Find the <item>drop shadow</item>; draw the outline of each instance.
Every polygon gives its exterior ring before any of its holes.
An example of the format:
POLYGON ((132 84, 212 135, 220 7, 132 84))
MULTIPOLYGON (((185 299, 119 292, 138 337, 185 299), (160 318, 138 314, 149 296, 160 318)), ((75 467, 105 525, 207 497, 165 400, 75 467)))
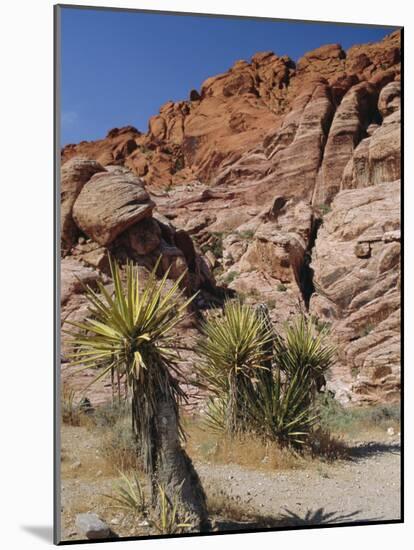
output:
POLYGON ((23 530, 41 540, 46 542, 53 543, 53 526, 30 526, 24 525, 20 527, 23 530))

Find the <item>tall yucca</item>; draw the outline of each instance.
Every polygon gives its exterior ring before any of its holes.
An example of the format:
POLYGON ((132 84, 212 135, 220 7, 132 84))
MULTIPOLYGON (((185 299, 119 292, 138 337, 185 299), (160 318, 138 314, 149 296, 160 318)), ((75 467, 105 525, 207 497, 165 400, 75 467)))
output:
POLYGON ((131 263, 126 264, 125 282, 122 281, 120 266, 110 258, 110 267, 114 290, 109 292, 102 281, 98 282, 98 292, 86 286, 85 294, 89 302, 89 316, 81 323, 70 323, 77 331, 70 333, 73 350, 70 358, 73 364, 81 364, 83 368, 100 367, 100 371, 93 382, 114 372, 132 390, 132 424, 140 446, 145 470, 151 475, 153 489, 160 482, 169 487, 180 486, 184 478, 188 479, 182 486, 182 498, 202 523, 207 517, 204 493, 195 470, 180 444, 181 428, 179 418, 178 401, 186 397, 177 381, 178 367, 172 331, 186 314, 187 307, 193 298, 183 300, 183 291, 179 288, 185 273, 167 289, 168 270, 159 282, 156 277, 157 263, 144 286, 140 287, 138 268, 131 263), (188 487, 192 479, 193 487, 188 487))
POLYGON ((213 396, 209 409, 210 423, 220 426, 230 433, 240 432, 245 429, 246 414, 245 405, 253 385, 256 381, 260 371, 269 357, 267 344, 271 342, 273 336, 262 319, 252 307, 237 300, 226 302, 222 316, 218 318, 209 318, 202 328, 202 337, 198 346, 198 352, 201 358, 199 372, 202 384, 210 390, 213 396))

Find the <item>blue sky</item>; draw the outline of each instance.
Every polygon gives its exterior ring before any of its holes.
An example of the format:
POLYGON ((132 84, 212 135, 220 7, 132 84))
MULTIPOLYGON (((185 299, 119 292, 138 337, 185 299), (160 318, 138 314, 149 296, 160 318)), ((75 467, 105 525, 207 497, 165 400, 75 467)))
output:
POLYGON ((238 59, 250 59, 255 52, 271 50, 280 55, 288 55, 295 61, 308 51, 326 43, 340 43, 346 50, 352 45, 380 40, 394 29, 382 27, 375 27, 265 21, 211 17, 165 15, 122 11, 62 8, 61 15, 61 139, 63 144, 103 138, 109 129, 130 124, 142 131, 147 131, 148 120, 166 101, 187 99, 189 91, 194 88, 199 89, 203 81, 210 76, 226 71, 238 59))

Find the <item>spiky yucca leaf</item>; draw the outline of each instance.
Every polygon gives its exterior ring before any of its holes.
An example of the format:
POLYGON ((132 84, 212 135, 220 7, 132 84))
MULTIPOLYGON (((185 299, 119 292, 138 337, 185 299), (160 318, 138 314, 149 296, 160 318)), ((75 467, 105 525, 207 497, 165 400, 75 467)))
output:
MULTIPOLYGON (((183 512, 182 505, 180 506, 178 495, 181 488, 179 486, 171 498, 168 497, 165 489, 162 485, 158 483, 159 502, 158 517, 151 521, 152 524, 160 534, 175 534, 182 533, 192 527, 189 514, 183 512)), ((185 482, 183 481, 181 485, 185 482)))
POLYGON ((135 473, 132 478, 128 478, 124 473, 120 472, 121 482, 114 490, 115 494, 108 495, 108 494, 102 495, 112 501, 111 507, 123 510, 137 514, 141 514, 146 512, 147 506, 144 492, 138 477, 135 473))
POLYGON ((297 372, 291 377, 286 377, 282 380, 280 369, 276 369, 271 378, 261 378, 257 385, 249 407, 249 423, 253 431, 265 440, 276 441, 282 445, 299 448, 304 445, 313 427, 318 419, 313 406, 309 399, 310 386, 309 381, 309 374, 297 372))
POLYGON ((226 302, 222 317, 208 319, 202 328, 202 337, 198 345, 198 350, 201 360, 199 367, 199 372, 201 384, 208 388, 219 401, 211 401, 209 409, 210 419, 214 422, 224 416, 227 432, 232 433, 244 430, 245 406, 246 395, 256 380, 259 372, 269 358, 268 344, 272 341, 273 335, 266 325, 262 317, 250 306, 237 300, 226 302), (225 404, 225 414, 222 408, 225 404))
POLYGON ((171 334, 172 330, 185 317, 187 307, 194 297, 184 301, 180 285, 185 273, 167 289, 168 270, 159 282, 156 276, 159 260, 150 274, 146 283, 141 289, 138 268, 131 263, 126 264, 125 282, 122 281, 121 270, 117 263, 109 257, 110 269, 114 287, 112 294, 105 287, 103 281, 98 281, 98 291, 85 286, 85 295, 89 303, 89 316, 82 322, 67 322, 77 330, 67 331, 73 351, 69 356, 72 364, 81 365, 80 370, 92 367, 99 367, 99 372, 91 384, 111 373, 116 372, 119 380, 125 381, 127 386, 132 389, 132 410, 134 430, 139 439, 143 454, 144 466, 149 472, 153 471, 154 416, 157 410, 157 403, 160 398, 170 399, 174 405, 178 417, 178 400, 186 397, 179 386, 176 376, 178 374, 177 355, 174 350, 174 341, 171 334))
POLYGON ((309 384, 314 385, 317 381, 329 368, 332 364, 335 353, 335 347, 327 342, 327 337, 330 331, 325 328, 318 332, 315 327, 313 320, 304 316, 300 316, 292 323, 285 325, 285 335, 276 337, 275 344, 275 358, 276 362, 283 372, 289 377, 293 377, 298 371, 309 375, 309 384))

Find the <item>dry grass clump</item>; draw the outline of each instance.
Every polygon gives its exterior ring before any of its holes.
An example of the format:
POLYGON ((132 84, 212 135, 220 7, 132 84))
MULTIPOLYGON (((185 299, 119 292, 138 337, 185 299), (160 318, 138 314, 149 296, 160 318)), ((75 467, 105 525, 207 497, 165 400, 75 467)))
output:
POLYGON ((186 418, 184 423, 187 435, 187 451, 193 459, 209 463, 226 464, 236 464, 248 468, 264 470, 284 470, 301 468, 304 463, 304 458, 287 448, 283 448, 273 441, 265 443, 260 439, 251 435, 234 437, 226 436, 206 429, 202 419, 192 419, 186 418))
POLYGON ((312 458, 318 458, 324 460, 331 461, 343 459, 348 459, 350 456, 350 449, 343 439, 335 436, 328 430, 321 427, 318 427, 312 434, 312 435, 309 439, 309 447, 312 458))
POLYGON ((231 463, 236 463, 244 467, 257 469, 276 470, 283 470, 300 468, 301 462, 299 455, 295 454, 286 448, 281 448, 277 443, 273 443, 264 444, 260 439, 243 437, 234 439, 224 438, 218 443, 214 455, 215 462, 226 464, 231 463))
POLYGON ((62 422, 69 425, 74 426, 80 426, 82 422, 82 417, 83 415, 78 403, 76 392, 70 385, 65 382, 63 382, 61 386, 61 412, 62 422))
POLYGON ((109 430, 100 428, 101 436, 101 441, 99 446, 99 450, 114 474, 119 470, 124 472, 141 470, 143 465, 140 456, 138 444, 136 438, 133 433, 130 419, 126 417, 121 417, 109 430))
POLYGON ((222 487, 218 487, 213 485, 206 486, 208 510, 210 515, 215 515, 236 521, 247 521, 254 512, 253 512, 248 501, 243 501, 240 495, 233 496, 228 494, 222 487))

